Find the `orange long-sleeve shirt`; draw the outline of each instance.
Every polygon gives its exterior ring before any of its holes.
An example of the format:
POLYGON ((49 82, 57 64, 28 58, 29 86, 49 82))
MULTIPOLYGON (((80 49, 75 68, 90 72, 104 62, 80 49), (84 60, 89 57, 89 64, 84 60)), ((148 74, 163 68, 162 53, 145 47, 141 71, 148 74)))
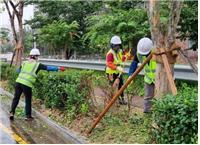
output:
MULTIPOLYGON (((114 57, 112 53, 109 53, 106 58, 106 66, 114 70, 116 70, 117 66, 114 64, 114 57)), ((122 59, 123 63, 126 59, 126 56, 123 55, 122 59)))

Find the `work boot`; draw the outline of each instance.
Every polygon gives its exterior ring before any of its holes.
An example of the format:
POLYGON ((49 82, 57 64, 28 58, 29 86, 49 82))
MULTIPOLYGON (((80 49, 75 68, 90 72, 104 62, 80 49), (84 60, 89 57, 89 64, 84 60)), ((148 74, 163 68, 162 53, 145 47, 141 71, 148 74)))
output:
POLYGON ((119 104, 122 105, 127 105, 127 102, 123 99, 125 98, 119 98, 119 104))
POLYGON ((14 119, 14 113, 10 112, 9 117, 9 118, 12 122, 14 119))
POLYGON ((122 98, 122 105, 127 105, 127 103, 123 97, 122 98))
POLYGON ((124 100, 122 101, 123 105, 127 105, 127 102, 124 100))
POLYGON ((34 117, 30 116, 29 116, 25 118, 25 121, 33 121, 34 119, 34 117))
POLYGON ((119 104, 122 105, 123 105, 123 100, 122 102, 121 98, 118 98, 119 104))

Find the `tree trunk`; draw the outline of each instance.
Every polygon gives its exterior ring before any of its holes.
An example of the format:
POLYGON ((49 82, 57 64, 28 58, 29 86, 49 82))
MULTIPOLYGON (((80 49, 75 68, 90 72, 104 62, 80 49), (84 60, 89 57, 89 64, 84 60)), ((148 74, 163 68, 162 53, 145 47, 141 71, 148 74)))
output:
POLYGON ((71 54, 71 52, 67 44, 64 45, 63 54, 63 58, 67 60, 70 58, 71 54))
POLYGON ((12 66, 13 59, 15 63, 14 64, 18 66, 20 66, 22 61, 23 51, 24 47, 23 49, 23 29, 22 22, 23 12, 24 2, 23 0, 19 0, 18 3, 14 4, 15 3, 10 0, 8 1, 4 0, 4 3, 6 7, 7 11, 9 15, 11 27, 14 40, 15 46, 13 56, 11 63, 12 66), (19 36, 17 36, 17 35, 14 22, 15 22, 14 20, 15 16, 17 17, 19 29, 19 36), (9 2, 12 8, 12 13, 11 15, 11 10, 9 6, 9 2))
MULTIPOLYGON (((170 5, 171 10, 170 12, 168 24, 166 24, 168 29, 167 30, 163 30, 163 24, 161 24, 160 19, 160 11, 159 13, 160 5, 160 1, 154 0, 150 0, 148 4, 150 5, 148 5, 149 13, 148 11, 149 16, 150 28, 151 32, 152 40, 154 43, 155 47, 159 52, 160 50, 160 48, 170 49, 172 45, 175 41, 176 37, 176 28, 179 20, 181 8, 181 2, 179 1, 171 1, 171 7, 170 5)), ((159 97, 168 93, 172 90, 170 85, 168 76, 167 75, 166 70, 164 66, 163 61, 161 62, 157 62, 156 76, 155 91, 155 96, 158 97, 159 97)), ((169 64, 169 66, 171 71, 172 77, 174 73, 174 67, 173 63, 169 64)))

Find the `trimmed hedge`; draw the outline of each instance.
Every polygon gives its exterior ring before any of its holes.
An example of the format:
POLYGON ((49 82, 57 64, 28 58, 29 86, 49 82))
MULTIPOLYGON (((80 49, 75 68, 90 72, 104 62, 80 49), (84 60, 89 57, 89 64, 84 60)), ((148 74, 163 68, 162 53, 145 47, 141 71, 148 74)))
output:
MULTIPOLYGON (((66 111, 71 113, 73 117, 76 113, 84 113, 84 114, 88 113, 90 107, 93 106, 92 98, 90 96, 92 90, 91 79, 93 72, 94 71, 81 70, 77 70, 69 69, 71 70, 67 70, 64 72, 53 72, 41 71, 38 73, 38 77, 33 90, 33 96, 38 99, 42 100, 45 105, 45 107, 50 108, 57 108, 61 110, 66 110, 66 111)), ((15 81, 18 75, 17 70, 16 72, 17 67, 9 67, 9 65, 5 63, 1 63, 1 79, 4 80, 8 80, 8 83, 9 91, 14 91, 14 87, 15 81)))
POLYGON ((80 111, 86 112, 90 110, 84 109, 90 107, 88 106, 92 104, 92 99, 90 98, 91 88, 91 80, 90 78, 92 74, 92 71, 80 70, 68 70, 64 72, 46 72, 42 71, 38 74, 38 78, 33 91, 35 97, 40 99, 44 101, 45 106, 49 108, 53 107, 58 108, 62 110, 74 110, 76 114, 82 112, 80 111))
POLYGON ((186 144, 193 143, 197 144, 198 138, 198 99, 197 95, 198 93, 196 85, 192 87, 192 86, 185 83, 182 83, 180 87, 179 92, 177 96, 168 95, 160 99, 155 100, 154 102, 152 118, 153 126, 154 126, 151 130, 150 134, 152 139, 157 143, 162 144, 182 144, 182 143, 186 144))

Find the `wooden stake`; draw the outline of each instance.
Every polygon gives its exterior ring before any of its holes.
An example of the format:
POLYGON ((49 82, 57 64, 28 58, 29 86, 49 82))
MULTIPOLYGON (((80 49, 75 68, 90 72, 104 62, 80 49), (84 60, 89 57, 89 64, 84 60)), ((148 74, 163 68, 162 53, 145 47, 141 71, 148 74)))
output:
MULTIPOLYGON (((167 57, 165 53, 164 53, 160 56, 162 56, 162 58, 165 70, 167 74, 168 79, 173 96, 174 95, 178 94, 177 93, 177 89, 175 85, 174 80, 172 76, 172 74, 169 64, 167 57)), ((162 48, 160 48, 161 53, 164 52, 166 51, 162 48)))
POLYGON ((105 108, 99 115, 96 119, 92 126, 87 132, 87 134, 90 134, 92 131, 100 121, 110 108, 116 100, 122 93, 127 87, 131 82, 138 74, 143 68, 151 59, 153 55, 152 52, 141 65, 142 66, 139 66, 136 70, 126 82, 120 89, 112 98, 111 100, 105 108))

